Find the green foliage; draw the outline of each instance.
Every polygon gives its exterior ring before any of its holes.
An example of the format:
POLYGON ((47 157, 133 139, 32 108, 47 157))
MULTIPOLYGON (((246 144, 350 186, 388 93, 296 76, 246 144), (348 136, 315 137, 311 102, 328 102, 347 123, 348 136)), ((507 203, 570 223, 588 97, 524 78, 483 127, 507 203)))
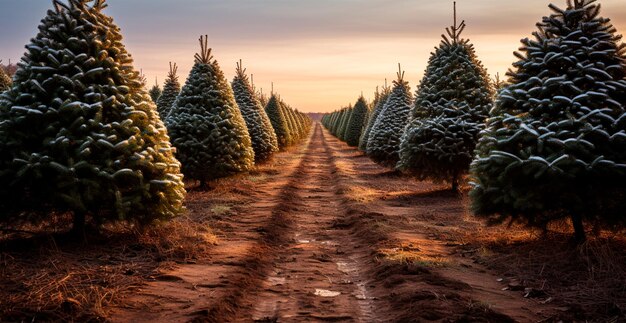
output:
POLYGON ((267 160, 275 152, 279 150, 277 138, 269 118, 256 96, 248 78, 240 63, 238 63, 235 77, 232 82, 232 86, 238 106, 245 121, 252 141, 252 145, 255 155, 255 162, 267 160))
POLYGON ((367 116, 368 112, 368 105, 363 96, 360 96, 357 101, 354 107, 349 121, 347 125, 346 130, 345 140, 348 145, 354 147, 358 146, 361 135, 364 129, 367 116))
MULTIPOLYGON (((12 85, 12 80, 11 78, 5 70, 1 64, 0 66, 0 93, 9 90, 9 89, 12 85)), ((0 62, 1 63, 1 59, 0 62)))
POLYGON ((177 149, 177 156, 183 165, 182 170, 185 176, 204 182, 210 180, 228 176, 241 172, 247 171, 254 165, 254 153, 248 130, 234 97, 233 92, 218 64, 211 56, 211 50, 206 43, 206 38, 201 38, 201 53, 196 55, 196 60, 187 80, 167 119, 167 125, 173 144, 177 149))
POLYGON ((290 145, 291 141, 289 128, 288 128, 286 116, 284 115, 283 108, 279 100, 276 95, 272 94, 265 109, 276 135, 279 148, 283 149, 290 145))
POLYGON ((378 93, 378 87, 375 94, 375 98, 373 104, 372 103, 373 109, 369 114, 366 127, 360 139, 359 144, 359 150, 366 152, 371 130, 378 117, 384 106, 388 98, 390 92, 390 88, 385 85, 383 88, 382 92, 378 93))
POLYGON ((417 91, 413 118, 405 130, 400 148, 400 160, 396 168, 422 179, 428 179, 438 182, 448 182, 452 184, 453 190, 457 188, 459 178, 468 172, 478 137, 488 113, 492 106, 494 92, 491 81, 481 63, 477 58, 473 46, 466 40, 458 38, 465 25, 463 21, 459 26, 452 26, 449 30, 454 38, 450 41, 446 36, 431 56, 424 77, 417 91))
POLYGON ((458 102, 453 101, 445 104, 446 108, 454 111, 455 115, 449 112, 430 118, 414 118, 407 127, 401 141, 400 152, 400 160, 396 168, 409 173, 422 180, 428 179, 437 182, 450 182, 455 190, 461 175, 466 173, 472 160, 477 138, 481 129, 483 128, 482 124, 473 122, 471 118, 472 108, 462 101, 458 102))
POLYGON ((381 112, 372 128, 368 142, 367 149, 368 156, 377 162, 387 165, 391 165, 395 166, 399 159, 399 150, 400 142, 405 127, 409 120, 412 107, 413 100, 408 83, 403 79, 404 73, 399 71, 398 78, 393 84, 393 88, 381 112))
POLYGON ((181 91, 181 87, 178 78, 177 74, 178 66, 174 63, 170 62, 170 69, 161 94, 156 102, 158 111, 161 118, 165 120, 168 116, 175 101, 181 91))
POLYGON ((150 90, 149 93, 150 96, 152 101, 155 103, 157 102, 162 93, 161 89, 160 88, 156 83, 150 90))
POLYGON ((348 126, 349 121, 353 111, 353 107, 349 106, 346 110, 346 111, 342 117, 342 118, 338 132, 337 136, 340 140, 345 141, 346 141, 346 134, 348 126))
POLYGON ((75 225, 82 226, 85 215, 95 223, 122 220, 146 224, 156 220, 169 219, 182 211, 185 192, 179 163, 174 157, 167 133, 122 41, 120 30, 102 11, 106 6, 103 1, 67 0, 66 2, 54 1, 54 7, 41 22, 38 33, 31 41, 15 75, 15 85, 0 97, 0 186, 0 206, 3 211, 0 220, 13 223, 24 221, 46 221, 55 213, 74 212, 75 225))
POLYGON ((582 219, 599 224, 624 224, 623 202, 626 198, 626 79, 626 48, 607 19, 599 17, 599 6, 588 0, 575 0, 564 10, 551 5, 553 13, 542 20, 532 38, 524 39, 513 70, 509 71, 509 85, 500 91, 494 108, 477 147, 477 158, 470 167, 476 185, 471 193, 472 207, 475 213, 495 221, 502 221, 509 217, 533 225, 542 226, 551 221, 571 217, 579 240, 584 238, 582 219))

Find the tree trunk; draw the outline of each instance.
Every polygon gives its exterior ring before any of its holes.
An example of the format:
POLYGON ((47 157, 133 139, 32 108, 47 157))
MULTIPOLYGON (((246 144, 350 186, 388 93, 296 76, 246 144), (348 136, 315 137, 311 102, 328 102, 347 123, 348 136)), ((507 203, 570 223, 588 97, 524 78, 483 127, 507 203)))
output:
POLYGON ((76 235, 84 235, 85 231, 86 215, 86 213, 82 211, 75 211, 73 215, 73 225, 71 231, 71 232, 76 235))
POLYGON ((452 186, 451 190, 457 192, 458 192, 458 185, 459 187, 458 179, 458 175, 456 172, 453 176, 452 181, 452 186))
POLYGON ((579 214, 572 214, 571 218, 575 233, 574 234, 574 239, 576 243, 581 243, 585 241, 586 239, 585 229, 584 228, 582 218, 579 214))

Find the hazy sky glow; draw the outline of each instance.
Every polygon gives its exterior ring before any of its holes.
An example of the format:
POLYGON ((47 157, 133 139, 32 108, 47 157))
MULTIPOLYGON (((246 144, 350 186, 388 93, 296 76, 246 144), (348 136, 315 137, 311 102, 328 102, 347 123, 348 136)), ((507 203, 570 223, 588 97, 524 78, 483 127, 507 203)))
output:
MULTIPOLYGON (((253 73, 256 86, 268 93, 272 80, 276 89, 289 104, 305 112, 330 111, 353 102, 362 91, 370 99, 376 86, 382 84, 385 78, 393 80, 400 62, 413 91, 421 78, 431 51, 438 44, 444 28, 452 23, 452 1, 398 0, 221 0, 109 0, 105 13, 114 17, 125 37, 125 44, 135 60, 135 67, 143 69, 151 86, 156 76, 161 84, 167 73, 169 60, 178 62, 181 82, 185 79, 193 61, 193 55, 199 48, 197 40, 200 34, 208 34, 213 53, 229 79, 234 75, 236 61, 242 58, 249 73, 253 73)), ((512 52, 518 48, 520 39, 530 36, 536 22, 551 12, 547 6, 551 1, 563 8, 566 0, 457 0, 459 15, 468 25, 463 36, 471 40, 490 74, 503 74, 514 60, 512 52)), ((23 55, 24 46, 36 33, 40 21, 52 5, 50 0, 0 0, 0 59, 16 61, 23 55)), ((611 18, 619 33, 626 33, 626 0, 602 0, 602 16, 611 18)))

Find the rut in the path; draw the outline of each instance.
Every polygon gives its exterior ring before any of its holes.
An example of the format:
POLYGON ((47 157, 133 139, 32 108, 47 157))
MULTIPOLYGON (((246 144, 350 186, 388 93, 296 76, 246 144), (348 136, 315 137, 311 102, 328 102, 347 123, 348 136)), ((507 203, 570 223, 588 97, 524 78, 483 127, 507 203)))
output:
POLYGON ((343 215, 341 197, 337 193, 336 178, 333 173, 335 168, 333 158, 325 143, 324 134, 318 124, 312 139, 302 162, 299 173, 294 176, 299 180, 293 186, 295 200, 285 202, 291 222, 288 243, 273 257, 274 265, 271 271, 252 299, 253 309, 251 313, 242 313, 241 320, 250 315, 253 320, 263 321, 298 322, 312 320, 349 321, 375 321, 372 311, 373 303, 366 290, 366 283, 362 281, 360 263, 368 255, 360 251, 360 246, 345 229, 338 229, 333 226, 343 215))

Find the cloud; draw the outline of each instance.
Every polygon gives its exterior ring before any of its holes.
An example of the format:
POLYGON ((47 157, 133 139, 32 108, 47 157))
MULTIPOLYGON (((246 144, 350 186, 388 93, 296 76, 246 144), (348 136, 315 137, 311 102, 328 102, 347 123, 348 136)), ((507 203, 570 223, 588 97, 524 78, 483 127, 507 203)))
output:
MULTIPOLYGON (((402 63, 413 89, 422 76, 429 55, 447 26, 452 23, 452 1, 400 0, 230 0, 218 1, 194 0, 108 0, 109 7, 106 11, 123 30, 126 45, 136 61, 135 65, 146 73, 151 83, 155 76, 164 81, 170 60, 180 64, 181 78, 185 77, 193 62, 193 55, 197 50, 197 39, 200 34, 208 34, 210 43, 227 76, 233 75, 235 61, 242 58, 260 87, 268 88, 273 80, 285 99, 293 105, 309 111, 334 109, 353 101, 363 90, 368 96, 386 78, 393 79, 398 61, 402 63)), ((545 0, 457 0, 460 19, 466 20, 468 27, 464 33, 475 45, 478 55, 491 73, 504 73, 514 59, 512 52, 518 48, 520 39, 529 36, 537 22, 550 13, 545 0)), ((0 59, 18 59, 24 51, 23 47, 36 32, 39 22, 51 5, 51 1, 33 0, 0 0, 0 59)), ((618 31, 626 32, 626 2, 622 0, 602 0, 603 15, 613 18, 618 31)), ((565 0, 553 0, 558 5, 563 5, 565 0)))

